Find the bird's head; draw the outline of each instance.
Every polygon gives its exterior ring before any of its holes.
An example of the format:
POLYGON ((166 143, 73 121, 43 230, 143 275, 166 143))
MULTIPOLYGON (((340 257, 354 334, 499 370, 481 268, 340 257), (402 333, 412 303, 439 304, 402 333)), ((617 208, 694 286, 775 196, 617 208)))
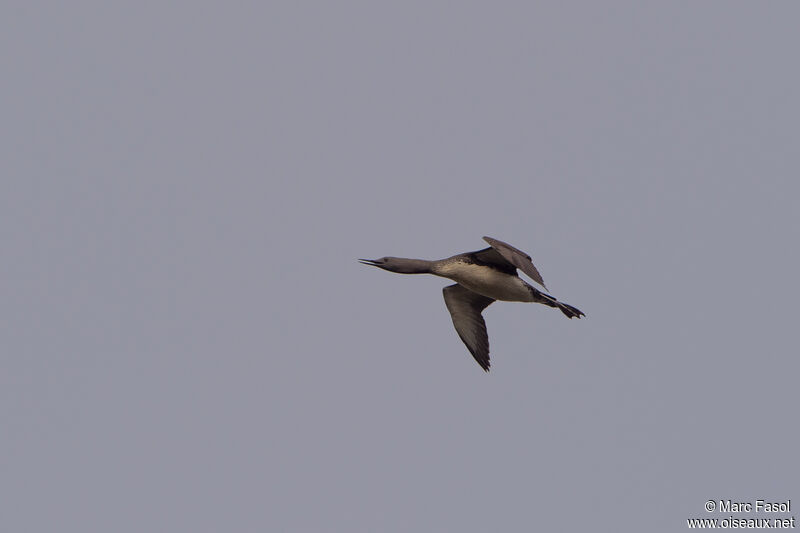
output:
POLYGON ((416 274, 429 272, 429 262, 422 260, 393 257, 383 257, 375 260, 363 259, 357 260, 362 264, 373 266, 392 272, 407 274, 416 274))

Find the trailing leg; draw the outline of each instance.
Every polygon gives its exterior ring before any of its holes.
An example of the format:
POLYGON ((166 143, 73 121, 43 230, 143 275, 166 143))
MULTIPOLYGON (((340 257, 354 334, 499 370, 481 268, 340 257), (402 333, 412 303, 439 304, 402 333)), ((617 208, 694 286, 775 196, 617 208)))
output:
POLYGON ((534 301, 551 307, 558 308, 566 316, 571 319, 578 317, 585 316, 585 314, 575 307, 569 305, 558 301, 557 299, 547 294, 541 292, 531 287, 534 297, 534 301))

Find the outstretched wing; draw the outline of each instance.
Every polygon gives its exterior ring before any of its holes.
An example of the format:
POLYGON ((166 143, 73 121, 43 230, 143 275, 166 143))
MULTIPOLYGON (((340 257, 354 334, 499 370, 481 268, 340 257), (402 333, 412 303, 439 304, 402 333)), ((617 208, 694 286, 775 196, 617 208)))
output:
POLYGON ((502 272, 516 276, 517 274, 517 268, 502 256, 496 249, 491 247, 466 254, 474 261, 479 264, 483 264, 488 265, 502 272))
POLYGON ((533 264, 530 256, 514 247, 506 243, 493 238, 484 236, 483 239, 508 262, 527 275, 536 282, 546 289, 544 282, 541 275, 533 264))
POLYGON ((454 284, 443 288, 443 295, 447 308, 450 313, 455 328, 459 336, 480 366, 488 373, 490 365, 488 336, 485 323, 481 313, 487 306, 491 304, 494 300, 469 290, 458 284, 454 284))

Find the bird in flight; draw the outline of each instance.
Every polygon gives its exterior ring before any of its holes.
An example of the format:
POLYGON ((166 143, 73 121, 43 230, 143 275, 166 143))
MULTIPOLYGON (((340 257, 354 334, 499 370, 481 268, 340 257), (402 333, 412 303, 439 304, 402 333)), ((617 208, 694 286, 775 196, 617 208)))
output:
POLYGON ((557 308, 570 319, 585 316, 580 310, 536 289, 523 280, 517 273, 518 269, 546 289, 541 275, 533 264, 530 256, 507 243, 488 237, 482 237, 491 247, 476 251, 459 254, 445 259, 431 261, 427 260, 392 257, 385 257, 373 260, 359 259, 360 263, 403 274, 430 274, 451 279, 457 283, 443 288, 443 296, 457 333, 477 362, 487 373, 490 369, 489 342, 485 323, 481 312, 494 301, 534 302, 557 308))

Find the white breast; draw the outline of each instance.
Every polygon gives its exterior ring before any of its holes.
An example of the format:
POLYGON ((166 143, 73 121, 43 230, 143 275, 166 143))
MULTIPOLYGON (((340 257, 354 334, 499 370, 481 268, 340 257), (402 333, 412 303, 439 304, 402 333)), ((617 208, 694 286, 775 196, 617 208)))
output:
POLYGON ((504 273, 490 267, 461 262, 454 262, 442 265, 436 268, 434 274, 451 279, 472 291, 497 300, 529 302, 534 301, 526 283, 519 277, 504 273))

